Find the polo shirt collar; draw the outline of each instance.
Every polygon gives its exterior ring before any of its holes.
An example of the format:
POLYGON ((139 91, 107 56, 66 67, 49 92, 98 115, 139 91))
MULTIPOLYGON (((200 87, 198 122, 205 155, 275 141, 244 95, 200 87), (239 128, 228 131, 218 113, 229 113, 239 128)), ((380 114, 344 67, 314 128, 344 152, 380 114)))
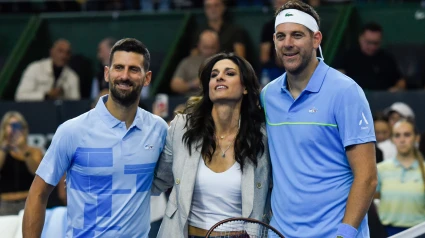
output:
POLYGON ((138 128, 140 130, 142 130, 143 120, 142 109, 138 108, 136 112, 136 114, 135 118, 131 127, 134 126, 138 128))
MULTIPOLYGON (((323 59, 318 57, 319 63, 309 81, 309 82, 306 87, 303 91, 307 91, 315 93, 319 92, 329 68, 329 67, 323 60, 323 59)), ((283 81, 282 90, 286 90, 287 92, 287 75, 286 72, 283 76, 283 81)))
MULTIPOLYGON (((417 160, 415 160, 410 166, 411 167, 407 168, 405 169, 417 169, 419 165, 417 160)), ((396 167, 400 167, 405 168, 401 163, 400 162, 397 158, 394 158, 393 161, 396 167)))
MULTIPOLYGON (((108 99, 108 95, 107 95, 100 97, 95 107, 95 111, 97 112, 101 119, 108 127, 109 128, 113 128, 119 124, 121 123, 121 121, 114 117, 107 109, 105 104, 108 99)), ((134 126, 141 130, 142 128, 143 120, 142 111, 139 107, 138 109, 135 118, 130 128, 134 126)))

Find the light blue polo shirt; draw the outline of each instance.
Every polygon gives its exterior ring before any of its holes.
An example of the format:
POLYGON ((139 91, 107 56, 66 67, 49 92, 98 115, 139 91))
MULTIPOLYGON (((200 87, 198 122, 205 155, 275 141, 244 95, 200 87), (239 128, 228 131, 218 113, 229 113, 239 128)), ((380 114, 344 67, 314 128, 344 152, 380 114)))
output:
POLYGON ((138 108, 133 124, 127 129, 124 122, 120 121, 111 115, 105 105, 108 96, 103 96, 98 102, 94 109, 73 119, 67 121, 60 126, 54 136, 52 142, 36 172, 47 183, 55 186, 66 171, 67 190, 68 222, 67 237, 82 237, 86 238, 99 237, 117 238, 122 237, 147 237, 150 229, 150 190, 155 166, 164 146, 168 126, 164 120, 142 109, 138 108))
MULTIPOLYGON (((271 225, 275 227, 287 238, 301 238, 336 237, 337 227, 342 222, 349 192, 353 181, 353 174, 346 155, 345 148, 350 145, 366 143, 375 141, 374 127, 372 117, 368 103, 362 90, 353 80, 320 61, 309 82, 298 98, 294 100, 286 87, 286 73, 270 83, 262 90, 261 99, 266 115, 268 139, 273 171, 273 189, 271 198, 273 214, 271 225)), ((366 216, 358 229, 358 237, 369 237, 369 232, 366 216)))

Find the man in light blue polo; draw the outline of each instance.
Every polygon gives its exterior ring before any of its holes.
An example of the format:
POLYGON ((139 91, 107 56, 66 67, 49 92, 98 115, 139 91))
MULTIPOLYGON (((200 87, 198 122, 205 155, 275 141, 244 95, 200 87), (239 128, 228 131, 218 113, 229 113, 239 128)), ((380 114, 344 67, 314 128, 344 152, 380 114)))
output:
POLYGON ((26 203, 23 225, 23 237, 40 237, 43 227, 46 204, 49 194, 65 172, 67 176, 68 226, 66 237, 134 237, 143 238, 148 237, 150 226, 150 190, 155 166, 164 145, 168 126, 165 121, 138 107, 141 89, 150 83, 152 74, 149 70, 150 55, 146 47, 136 39, 122 39, 115 44, 111 50, 109 67, 105 67, 105 80, 109 83, 110 93, 99 100, 94 109, 62 124, 55 134, 51 144, 38 169, 26 203))
POLYGON ((262 91, 261 99, 266 115, 268 138, 273 171, 274 185, 271 198, 273 214, 271 225, 277 228, 287 238, 328 238, 332 237, 357 238, 370 237, 366 213, 371 203, 377 183, 377 175, 375 157, 375 139, 373 122, 369 106, 362 89, 351 79, 325 64, 323 60, 316 57, 316 51, 319 47, 322 37, 319 27, 319 16, 310 6, 299 1, 289 1, 278 10, 276 17, 274 41, 277 55, 283 62, 287 73, 268 84, 262 91))

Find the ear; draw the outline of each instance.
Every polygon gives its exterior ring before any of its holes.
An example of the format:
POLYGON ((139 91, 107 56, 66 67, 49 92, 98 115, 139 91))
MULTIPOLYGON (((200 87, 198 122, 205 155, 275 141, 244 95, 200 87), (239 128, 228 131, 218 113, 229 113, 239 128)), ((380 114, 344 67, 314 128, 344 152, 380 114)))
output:
POLYGON ((273 34, 273 39, 275 50, 277 50, 276 43, 276 33, 273 34))
POLYGON ((246 95, 248 94, 248 91, 245 87, 243 94, 246 95))
POLYGON ((145 75, 145 80, 143 84, 144 87, 148 86, 150 84, 152 77, 152 71, 148 71, 145 75))
POLYGON ((107 82, 109 82, 109 68, 110 67, 106 66, 104 68, 104 80, 107 82))
POLYGON ((321 45, 322 37, 322 33, 319 31, 318 31, 314 33, 313 36, 313 45, 315 49, 319 48, 320 43, 321 45))

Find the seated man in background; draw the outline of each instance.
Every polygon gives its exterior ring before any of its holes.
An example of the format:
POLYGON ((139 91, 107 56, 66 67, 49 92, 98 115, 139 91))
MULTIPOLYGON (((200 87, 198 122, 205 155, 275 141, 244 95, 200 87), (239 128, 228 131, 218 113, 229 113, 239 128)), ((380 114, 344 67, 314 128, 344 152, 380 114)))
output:
MULTIPOLYGON (((285 71, 285 70, 282 64, 276 56, 276 52, 274 48, 273 36, 275 32, 275 20, 273 16, 268 22, 263 25, 261 36, 260 53, 260 60, 263 70, 266 69, 271 80, 272 80, 282 75, 285 71)), ((273 0, 274 5, 274 9, 278 9, 289 0, 273 0)))
POLYGON ((200 66, 206 58, 207 58, 219 52, 219 39, 217 33, 211 30, 205 30, 200 34, 197 48, 200 54, 196 55, 192 55, 185 58, 180 62, 175 72, 170 84, 171 90, 175 93, 185 95, 192 95, 198 91, 200 87, 201 83, 198 77, 198 71, 200 66))
POLYGON ((340 59, 335 61, 335 68, 336 68, 354 80, 365 90, 387 90, 393 92, 405 89, 406 83, 400 73, 396 62, 392 56, 383 49, 381 47, 383 29, 378 23, 368 23, 363 28, 359 37, 359 47, 354 48, 344 53, 343 57, 340 59))
MULTIPOLYGON (((103 39, 98 45, 97 55, 98 63, 98 67, 97 65, 98 70, 95 77, 97 77, 93 80, 92 89, 91 99, 107 94, 109 90, 109 86, 107 82, 105 81, 104 76, 104 68, 109 65, 109 56, 111 49, 116 42, 117 41, 113 38, 108 37, 108 38, 103 39)), ((97 104, 97 99, 96 102, 97 104)))
POLYGON ((31 63, 25 70, 17 89, 15 96, 15 101, 32 101, 55 100, 59 99, 68 100, 80 100, 79 81, 79 77, 68 65, 71 53, 71 45, 67 40, 59 39, 54 44, 50 51, 50 57, 31 63))

